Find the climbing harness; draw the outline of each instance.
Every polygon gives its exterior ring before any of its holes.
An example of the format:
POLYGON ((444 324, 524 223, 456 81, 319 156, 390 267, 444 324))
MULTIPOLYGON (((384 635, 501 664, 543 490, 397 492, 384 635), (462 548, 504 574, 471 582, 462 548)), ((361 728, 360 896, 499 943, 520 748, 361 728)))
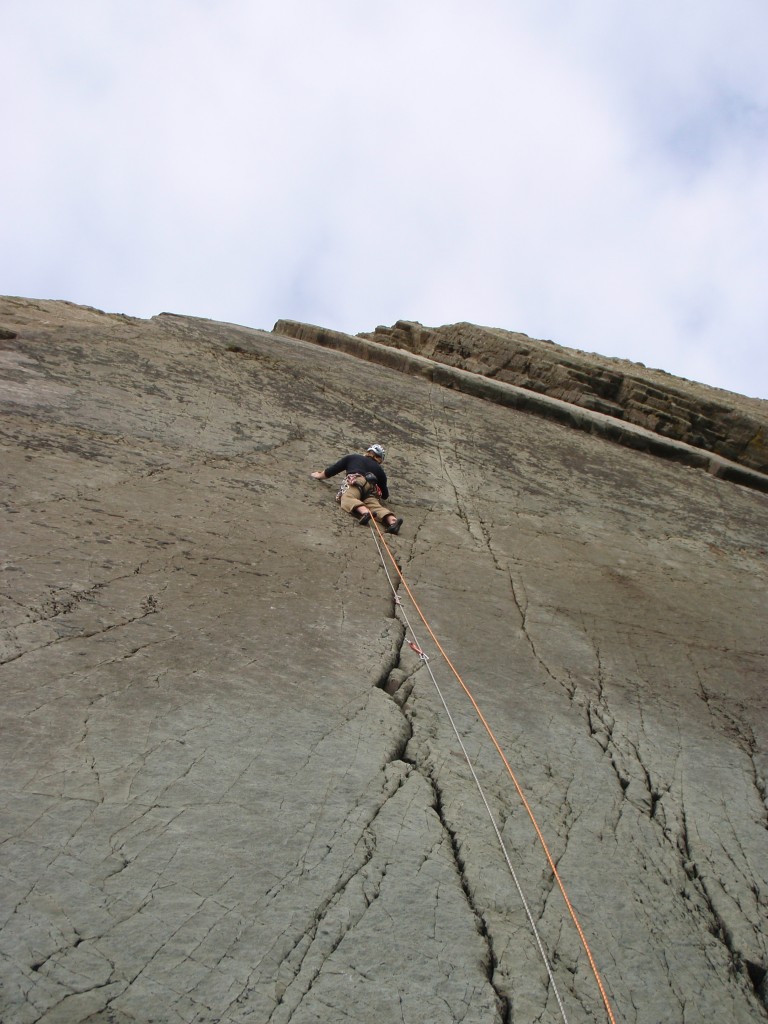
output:
POLYGON ((408 641, 409 646, 423 662, 452 727, 490 820, 530 925, 559 1007, 564 1024, 568 1024, 566 1013, 554 977, 550 961, 545 950, 527 900, 523 892, 499 828, 447 703, 431 669, 428 656, 419 643, 407 616, 382 552, 382 547, 386 552, 404 589, 430 637, 471 703, 486 732, 503 762, 532 824, 586 954, 610 1023, 617 1024, 601 977, 585 935, 564 886, 551 853, 526 797, 507 758, 474 697, 436 637, 407 583, 397 562, 385 539, 380 526, 374 517, 372 533, 380 559, 394 597, 394 602, 399 608, 412 639, 408 641))
POLYGON ((336 503, 340 503, 343 495, 350 486, 354 486, 358 488, 362 499, 373 495, 378 498, 382 498, 382 491, 374 473, 359 474, 353 473, 347 475, 343 481, 335 496, 336 503))

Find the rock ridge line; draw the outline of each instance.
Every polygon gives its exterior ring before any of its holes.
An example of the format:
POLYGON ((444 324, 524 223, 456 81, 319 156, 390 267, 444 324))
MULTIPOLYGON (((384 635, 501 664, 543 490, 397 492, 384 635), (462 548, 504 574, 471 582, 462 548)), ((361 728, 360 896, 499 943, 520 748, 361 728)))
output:
MULTIPOLYGON (((607 411, 609 404, 581 395, 582 404, 454 365, 401 347, 386 344, 385 328, 377 328, 377 332, 355 336, 296 321, 280 319, 275 324, 272 334, 318 344, 408 374, 425 377, 435 384, 554 420, 636 450, 704 470, 715 477, 768 493, 768 474, 746 464, 747 458, 766 470, 768 464, 762 454, 768 421, 760 422, 756 417, 731 411, 731 421, 738 426, 735 441, 729 438, 725 404, 717 436, 686 435, 702 443, 696 444, 672 435, 661 434, 650 428, 607 411), (729 458, 707 447, 709 443, 731 453, 729 458), (744 440, 751 431, 751 440, 744 440)), ((648 423, 653 422, 651 407, 644 414, 648 423)))

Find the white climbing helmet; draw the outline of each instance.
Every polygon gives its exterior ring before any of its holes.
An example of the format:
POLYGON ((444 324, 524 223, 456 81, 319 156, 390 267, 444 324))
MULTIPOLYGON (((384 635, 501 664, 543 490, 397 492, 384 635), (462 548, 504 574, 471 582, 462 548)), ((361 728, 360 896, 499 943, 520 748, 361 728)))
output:
POLYGON ((375 442, 366 449, 366 453, 372 453, 377 456, 382 460, 384 459, 385 455, 385 450, 383 446, 375 442))

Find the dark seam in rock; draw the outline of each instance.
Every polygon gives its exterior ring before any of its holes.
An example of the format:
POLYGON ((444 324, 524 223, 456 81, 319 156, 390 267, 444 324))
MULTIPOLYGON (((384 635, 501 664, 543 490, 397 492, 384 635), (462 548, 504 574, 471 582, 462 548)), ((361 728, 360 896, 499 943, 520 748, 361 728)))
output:
MULTIPOLYGON (((511 1024, 512 1020, 510 1001, 495 984, 494 976, 499 963, 494 948, 493 938, 484 918, 475 903, 463 860, 460 854, 456 836, 448 824, 444 809, 441 789, 429 766, 421 763, 418 757, 410 758, 407 754, 407 748, 413 736, 413 725, 404 703, 399 709, 408 725, 408 733, 402 748, 397 754, 397 758, 412 766, 429 784, 434 795, 433 808, 449 841, 452 857, 463 893, 474 918, 479 933, 484 940, 488 951, 488 959, 486 967, 486 977, 496 996, 501 1017, 501 1024, 511 1024)), ((391 672, 400 667, 400 656, 397 661, 391 672)), ((393 616, 397 606, 393 604, 393 616)))

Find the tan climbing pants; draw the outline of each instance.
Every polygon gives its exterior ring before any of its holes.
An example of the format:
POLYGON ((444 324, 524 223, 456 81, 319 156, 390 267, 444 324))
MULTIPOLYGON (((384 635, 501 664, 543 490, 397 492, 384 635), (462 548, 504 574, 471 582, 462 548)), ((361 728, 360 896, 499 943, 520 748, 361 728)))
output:
POLYGON ((383 506, 375 495, 369 495, 365 498, 361 498, 361 492, 359 487, 355 485, 350 485, 344 492, 341 497, 340 504, 342 509, 346 512, 351 514, 362 504, 366 506, 371 513, 375 516, 377 520, 382 521, 388 517, 393 515, 390 510, 383 506))

